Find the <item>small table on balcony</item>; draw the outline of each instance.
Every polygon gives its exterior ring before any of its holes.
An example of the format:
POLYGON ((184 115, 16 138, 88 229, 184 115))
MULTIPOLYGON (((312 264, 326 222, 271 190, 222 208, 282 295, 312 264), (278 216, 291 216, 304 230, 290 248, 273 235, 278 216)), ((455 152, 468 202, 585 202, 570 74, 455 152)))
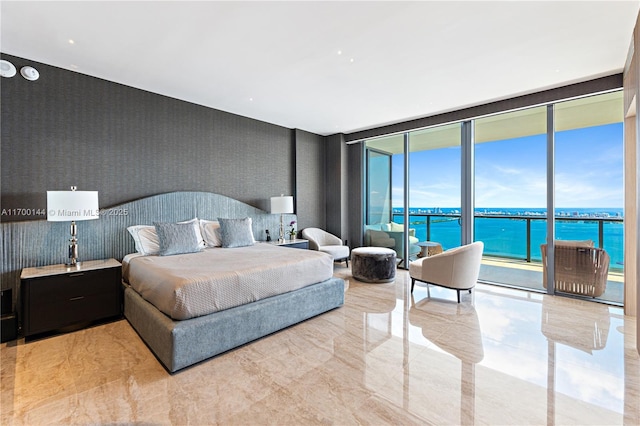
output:
POLYGON ((418 242, 416 245, 420 247, 422 251, 418 255, 419 258, 426 257, 437 254, 442 253, 443 251, 441 244, 437 242, 427 241, 422 242, 418 242))

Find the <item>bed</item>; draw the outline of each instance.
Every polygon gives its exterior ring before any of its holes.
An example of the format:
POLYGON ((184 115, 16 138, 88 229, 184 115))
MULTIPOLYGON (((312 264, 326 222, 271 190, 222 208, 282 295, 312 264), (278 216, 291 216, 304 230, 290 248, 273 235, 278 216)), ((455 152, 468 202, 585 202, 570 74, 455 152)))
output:
MULTIPOLYGON (((319 275, 304 278, 302 272, 308 268, 298 256, 305 252, 319 254, 313 251, 271 246, 259 241, 264 239, 265 230, 271 230, 273 235, 277 234, 280 217, 219 194, 203 192, 173 192, 144 198, 101 210, 100 220, 80 222, 78 226, 81 240, 81 260, 114 258, 123 261, 124 316, 166 369, 172 373, 310 318, 341 306, 344 302, 344 281, 333 277, 325 270, 319 275), (242 302, 216 308, 211 312, 196 311, 195 315, 164 312, 139 294, 130 282, 129 268, 142 258, 163 257, 130 255, 139 251, 127 228, 145 226, 153 226, 154 222, 170 223, 219 218, 242 220, 251 219, 249 232, 256 243, 246 247, 220 248, 205 248, 200 252, 165 257, 174 259, 195 257, 216 251, 231 253, 233 261, 229 273, 234 274, 244 265, 250 269, 254 267, 256 258, 265 256, 259 251, 266 249, 279 258, 280 270, 266 272, 254 274, 247 282, 275 284, 286 279, 284 290, 271 293, 269 288, 259 289, 257 297, 250 292, 238 299, 242 302)), ((60 242, 68 239, 68 224, 36 221, 2 223, 2 239, 13 240, 23 249, 4 251, 1 277, 18 288, 20 268, 60 263, 64 261, 66 254, 60 242), (42 250, 41 247, 61 247, 60 251, 42 250)), ((297 219, 295 215, 284 215, 284 221, 289 222, 297 219)))
MULTIPOLYGON (((148 252, 159 247, 140 247, 138 235, 141 225, 127 227, 134 239, 137 252, 123 257, 124 313, 126 318, 167 370, 172 373, 340 306, 344 303, 344 280, 333 278, 333 259, 322 252, 286 248, 263 242, 256 242, 251 217, 213 220, 193 220, 166 224, 171 232, 166 233, 156 225, 160 247, 170 252, 148 252), (172 248, 168 240, 184 238, 179 234, 189 232, 188 243, 172 248), (206 232, 205 225, 216 224, 216 232, 206 232), (193 228, 197 236, 193 239, 193 228)), ((217 216, 212 212, 199 212, 211 218, 217 216)))

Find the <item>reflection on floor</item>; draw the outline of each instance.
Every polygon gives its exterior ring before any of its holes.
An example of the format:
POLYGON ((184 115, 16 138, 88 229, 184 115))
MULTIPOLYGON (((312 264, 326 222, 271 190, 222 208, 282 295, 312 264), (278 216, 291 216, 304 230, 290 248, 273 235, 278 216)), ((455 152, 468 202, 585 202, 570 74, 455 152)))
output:
MULTIPOLYGON (((485 256, 483 258, 480 275, 480 280, 493 283, 507 284, 529 289, 543 290, 542 277, 542 265, 538 262, 528 262, 520 260, 500 258, 494 258, 485 256)), ((623 273, 621 270, 611 270, 610 268, 605 292, 598 299, 604 301, 622 305, 624 300, 623 273)))
POLYGON ((462 303, 457 305, 454 291, 431 286, 429 299, 424 285, 419 284, 410 298, 408 272, 399 269, 395 284, 366 284, 353 280, 347 268, 336 265, 336 274, 348 280, 345 306, 169 376, 125 320, 33 342, 1 344, 1 424, 85 424, 89 423, 228 424, 640 424, 640 358, 635 348, 635 318, 625 317, 620 308, 577 300, 480 285, 471 295, 464 293, 462 303))

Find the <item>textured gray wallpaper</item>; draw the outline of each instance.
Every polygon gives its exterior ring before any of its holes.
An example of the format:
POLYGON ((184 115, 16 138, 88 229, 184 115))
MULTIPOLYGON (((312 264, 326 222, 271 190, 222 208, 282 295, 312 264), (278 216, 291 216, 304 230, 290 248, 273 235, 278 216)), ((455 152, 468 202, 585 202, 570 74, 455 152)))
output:
MULTIPOLYGON (((46 208, 46 190, 64 190, 75 184, 80 190, 99 190, 100 206, 106 207, 158 193, 182 190, 208 191, 225 195, 265 210, 269 210, 269 197, 285 192, 293 194, 295 183, 294 130, 186 102, 43 64, 3 54, 2 58, 11 61, 18 69, 27 64, 35 66, 41 74, 39 80, 30 82, 20 77, 3 78, 1 84, 1 194, 2 221, 44 219, 45 215, 37 215, 33 212, 46 208)), ((318 182, 313 187, 321 190, 322 184, 318 182)))
POLYGON ((325 167, 325 138, 317 135, 299 130, 295 130, 296 181, 295 200, 296 210, 299 220, 297 228, 298 232, 307 227, 317 227, 325 229, 326 221, 326 214, 325 189, 330 190, 326 188, 325 167))

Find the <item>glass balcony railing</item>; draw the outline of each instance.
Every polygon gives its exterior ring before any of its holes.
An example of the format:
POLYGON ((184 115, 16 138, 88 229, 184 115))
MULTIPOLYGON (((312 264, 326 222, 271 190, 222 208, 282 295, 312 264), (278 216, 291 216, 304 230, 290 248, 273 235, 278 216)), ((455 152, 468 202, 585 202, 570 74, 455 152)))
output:
MULTIPOLYGON (((528 262, 541 262, 540 246, 546 243, 546 231, 547 223, 546 216, 507 215, 475 214, 475 239, 485 243, 484 255, 508 259, 522 260, 528 262)), ((582 217, 560 216, 556 218, 556 239, 567 240, 593 240, 595 246, 606 250, 610 257, 610 270, 619 271, 623 269, 623 217, 582 217)), ((435 241, 441 243, 444 250, 460 245, 461 235, 460 214, 452 213, 411 213, 409 217, 409 227, 415 229, 415 236, 421 241, 435 241)), ((402 223, 403 213, 393 213, 393 222, 402 223)))

